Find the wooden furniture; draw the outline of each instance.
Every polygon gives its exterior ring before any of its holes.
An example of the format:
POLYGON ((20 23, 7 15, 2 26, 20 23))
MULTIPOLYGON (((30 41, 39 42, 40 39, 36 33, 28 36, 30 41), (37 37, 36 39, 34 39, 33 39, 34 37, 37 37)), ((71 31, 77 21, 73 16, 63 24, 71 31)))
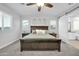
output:
POLYGON ((57 40, 51 39, 53 40, 47 39, 45 40, 41 39, 39 40, 35 39, 37 40, 33 39, 32 40, 30 39, 31 40, 26 40, 20 39, 21 46, 20 50, 21 48, 21 51, 36 50, 44 50, 42 51, 51 50, 56 50, 60 51, 61 47, 61 40, 57 39, 59 40, 55 39, 57 40))
POLYGON ((32 30, 40 29, 41 30, 48 30, 48 26, 31 26, 31 32, 32 34, 32 30))
MULTIPOLYGON (((40 29, 43 30, 48 30, 48 26, 31 26, 31 32, 32 34, 32 30, 40 29)), ((55 37, 57 37, 57 34, 55 33, 48 33, 51 35, 55 37)))
POLYGON ((55 33, 48 33, 51 35, 55 37, 57 37, 57 34, 55 33))
MULTIPOLYGON (((20 47, 21 51, 25 51, 25 50, 29 51, 27 50, 36 50, 34 51, 39 50, 44 50, 42 51, 49 50, 56 50, 60 51, 61 49, 61 40, 59 39, 54 38, 50 39, 20 39, 20 45, 21 49, 20 47)), ((48 30, 48 26, 31 26, 31 33, 33 29, 34 30, 39 29, 45 30, 48 30)))
POLYGON ((26 36, 27 35, 31 33, 22 33, 22 37, 26 36))

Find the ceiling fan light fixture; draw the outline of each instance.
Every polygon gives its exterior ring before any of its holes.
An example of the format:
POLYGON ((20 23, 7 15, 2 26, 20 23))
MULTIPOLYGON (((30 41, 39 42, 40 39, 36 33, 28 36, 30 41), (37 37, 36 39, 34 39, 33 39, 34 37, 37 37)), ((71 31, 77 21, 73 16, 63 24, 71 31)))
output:
POLYGON ((51 8, 54 6, 50 3, 38 2, 36 3, 28 3, 26 4, 22 3, 22 5, 30 6, 33 5, 37 5, 38 9, 38 12, 40 12, 42 7, 45 6, 51 8))
POLYGON ((42 3, 38 2, 40 3, 37 3, 37 6, 44 6, 44 3, 40 2, 42 3))

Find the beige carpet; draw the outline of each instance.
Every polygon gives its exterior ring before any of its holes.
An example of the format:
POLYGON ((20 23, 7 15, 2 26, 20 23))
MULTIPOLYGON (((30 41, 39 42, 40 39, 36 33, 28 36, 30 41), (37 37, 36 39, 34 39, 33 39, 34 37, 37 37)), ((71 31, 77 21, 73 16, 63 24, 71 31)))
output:
POLYGON ((18 40, 17 42, 16 42, 12 44, 7 47, 0 50, 0 55, 3 56, 79 56, 79 50, 70 45, 67 44, 62 42, 61 47, 61 52, 55 51, 26 51, 20 52, 20 44, 18 40))
POLYGON ((64 42, 66 42, 66 43, 72 46, 77 49, 79 49, 79 40, 69 40, 64 42))

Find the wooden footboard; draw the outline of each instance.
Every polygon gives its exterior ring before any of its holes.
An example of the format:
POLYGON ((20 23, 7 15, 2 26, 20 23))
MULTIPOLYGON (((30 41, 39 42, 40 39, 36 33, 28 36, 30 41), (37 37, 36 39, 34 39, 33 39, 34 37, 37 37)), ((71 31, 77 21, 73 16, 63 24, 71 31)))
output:
POLYGON ((52 40, 48 39, 44 40, 46 39, 39 39, 41 40, 37 39, 28 39, 30 40, 26 39, 27 40, 20 39, 20 43, 21 49, 20 47, 21 51, 30 50, 44 50, 42 51, 51 50, 56 50, 60 51, 61 45, 61 40, 57 39, 59 40, 55 39, 57 40, 50 39, 52 40))

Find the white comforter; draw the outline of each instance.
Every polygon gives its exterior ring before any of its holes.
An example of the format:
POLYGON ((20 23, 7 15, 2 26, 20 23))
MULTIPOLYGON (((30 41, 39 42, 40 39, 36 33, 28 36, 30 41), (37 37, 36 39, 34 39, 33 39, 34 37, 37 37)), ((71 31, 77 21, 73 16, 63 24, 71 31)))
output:
POLYGON ((26 36, 22 39, 54 39, 56 37, 51 36, 53 35, 47 34, 30 34, 26 36))

